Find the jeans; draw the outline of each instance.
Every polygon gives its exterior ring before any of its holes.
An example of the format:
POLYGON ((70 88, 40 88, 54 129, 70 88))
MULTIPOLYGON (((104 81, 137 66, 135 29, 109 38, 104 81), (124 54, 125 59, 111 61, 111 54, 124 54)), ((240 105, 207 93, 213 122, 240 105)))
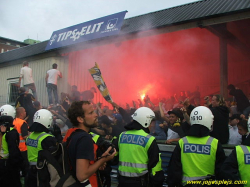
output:
POLYGON ((32 84, 28 84, 24 85, 24 87, 26 90, 27 92, 30 88, 32 92, 32 93, 36 100, 37 100, 36 88, 34 83, 30 83, 32 84))
POLYGON ((49 83, 47 85, 47 89, 49 101, 49 104, 53 104, 52 94, 52 90, 53 91, 55 102, 56 105, 58 102, 58 96, 57 89, 57 85, 49 83))

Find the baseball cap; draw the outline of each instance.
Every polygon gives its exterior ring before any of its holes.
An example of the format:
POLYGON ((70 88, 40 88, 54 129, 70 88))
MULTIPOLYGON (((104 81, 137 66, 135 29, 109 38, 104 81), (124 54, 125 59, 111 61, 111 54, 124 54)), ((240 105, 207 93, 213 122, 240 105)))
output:
POLYGON ((177 115, 176 116, 182 120, 184 119, 182 112, 179 110, 181 109, 175 108, 171 111, 168 111, 169 116, 171 114, 177 115))

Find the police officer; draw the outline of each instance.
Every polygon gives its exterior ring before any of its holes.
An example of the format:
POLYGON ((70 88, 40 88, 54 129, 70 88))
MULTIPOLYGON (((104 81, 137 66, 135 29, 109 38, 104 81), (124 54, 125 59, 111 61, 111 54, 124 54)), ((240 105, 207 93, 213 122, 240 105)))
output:
POLYGON ((212 113, 208 107, 200 106, 193 109, 190 116, 191 127, 186 136, 179 140, 172 155, 168 168, 168 185, 169 187, 182 185, 187 186, 188 181, 192 181, 209 179, 211 176, 215 176, 217 180, 218 179, 220 168, 225 158, 225 154, 219 141, 209 135, 213 122, 213 117, 212 113))
POLYGON ((11 105, 3 105, 0 109, 1 114, 0 119, 0 173, 0 185, 6 187, 21 187, 20 177, 20 173, 19 170, 23 160, 22 157, 21 153, 18 147, 19 145, 19 135, 17 131, 13 128, 13 118, 15 118, 16 111, 15 110, 11 105))
POLYGON ((136 110, 132 116, 133 121, 125 126, 126 131, 122 133, 119 137, 118 144, 119 154, 119 166, 118 170, 119 174, 118 178, 119 182, 119 187, 145 187, 150 185, 153 186, 162 186, 164 180, 164 176, 161 165, 161 161, 158 147, 155 138, 149 134, 149 130, 148 128, 152 120, 155 116, 154 112, 150 109, 146 107, 141 107, 136 110))
MULTIPOLYGON (((248 181, 248 183, 243 186, 250 186, 249 181, 250 177, 250 171, 249 173, 250 167, 250 135, 248 135, 246 139, 242 143, 242 145, 240 145, 236 146, 234 150, 232 152, 227 158, 223 164, 221 170, 221 174, 223 178, 223 179, 230 180, 234 183, 237 179, 237 182, 242 181, 248 181)), ((245 120, 243 120, 239 123, 245 123, 246 127, 247 125, 247 121, 245 120)), ((248 129, 250 130, 249 126, 250 124, 248 124, 248 129)))
POLYGON ((33 187, 37 186, 37 171, 36 167, 38 155, 38 152, 45 149, 50 151, 51 152, 55 151, 57 147, 57 140, 53 135, 49 134, 50 130, 49 130, 52 126, 53 116, 50 111, 49 111, 45 109, 39 109, 35 114, 33 119, 34 123, 32 125, 29 129, 30 132, 33 132, 27 137, 26 141, 28 157, 28 159, 30 166, 28 173, 28 187, 33 187))

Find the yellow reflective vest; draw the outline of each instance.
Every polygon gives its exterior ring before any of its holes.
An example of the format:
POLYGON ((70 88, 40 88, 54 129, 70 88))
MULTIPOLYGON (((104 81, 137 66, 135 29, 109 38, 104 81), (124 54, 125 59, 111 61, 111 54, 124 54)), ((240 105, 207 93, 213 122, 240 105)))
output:
POLYGON ((218 140, 210 136, 200 137, 187 136, 179 140, 179 145, 181 149, 181 158, 183 174, 182 181, 182 185, 186 185, 187 181, 199 180, 207 178, 208 175, 214 175, 215 173, 216 151, 217 153, 218 140))
MULTIPOLYGON (((148 161, 149 163, 148 154, 148 150, 155 139, 154 137, 148 134, 143 130, 132 130, 121 133, 118 144, 119 148, 119 165, 118 169, 119 173, 121 176, 130 177, 140 177, 148 173, 148 161)), ((152 169, 152 173, 153 175, 158 171, 162 170, 160 155, 159 156, 159 161, 156 166, 152 169)))
POLYGON ((236 146, 236 154, 237 158, 238 166, 240 177, 242 181, 248 181, 248 183, 243 186, 248 187, 250 186, 250 168, 250 148, 249 146, 239 145, 240 146, 236 146))

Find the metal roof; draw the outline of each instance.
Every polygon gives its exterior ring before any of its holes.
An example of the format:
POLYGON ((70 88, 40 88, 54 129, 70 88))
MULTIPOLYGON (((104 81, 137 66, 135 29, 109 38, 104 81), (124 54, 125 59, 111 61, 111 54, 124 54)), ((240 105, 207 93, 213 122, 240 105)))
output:
MULTIPOLYGON (((125 19, 119 35, 131 33, 157 28, 164 27, 172 25, 180 24, 206 18, 222 16, 223 15, 236 13, 250 11, 250 0, 202 0, 182 5, 146 14, 134 17, 127 19, 125 19)), ((2 63, 27 57, 43 53, 46 53, 45 48, 47 44, 48 40, 43 42, 23 47, 6 52, 0 54, 0 63, 2 63)))

